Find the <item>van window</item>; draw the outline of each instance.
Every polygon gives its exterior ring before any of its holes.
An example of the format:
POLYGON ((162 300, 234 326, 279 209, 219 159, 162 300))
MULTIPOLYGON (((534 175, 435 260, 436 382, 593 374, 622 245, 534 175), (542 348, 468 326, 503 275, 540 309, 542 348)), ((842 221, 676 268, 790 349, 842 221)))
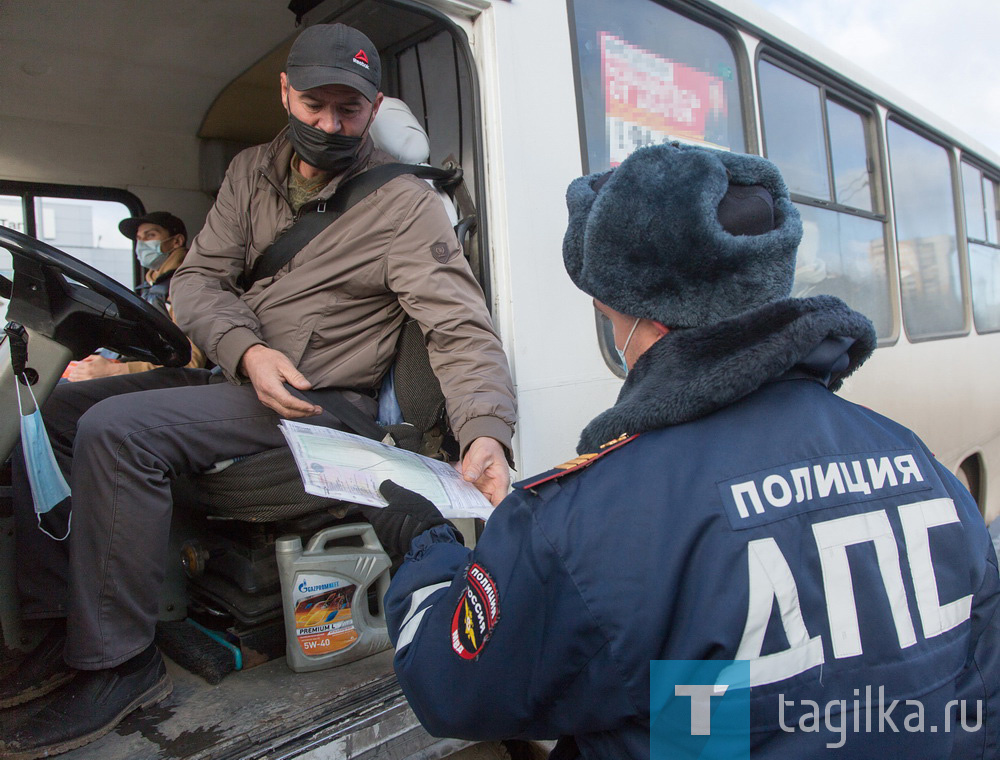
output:
MULTIPOLYGON (((26 232, 26 228, 22 200, 19 196, 0 195, 0 225, 22 233, 26 232)), ((12 278, 12 258, 10 252, 0 247, 0 274, 8 278, 12 278)))
POLYGON ((962 179, 964 199, 967 236, 970 240, 986 240, 986 220, 982 174, 980 170, 966 162, 962 162, 962 179))
POLYGON ((71 255, 130 288, 134 285, 134 268, 131 254, 132 242, 118 231, 118 222, 131 215, 127 207, 119 202, 84 199, 36 197, 34 201, 37 230, 36 237, 71 255))
POLYGON ((873 211, 872 186, 870 175, 864 119, 862 115, 829 99, 826 104, 830 137, 831 157, 835 187, 835 198, 837 203, 869 212, 873 211))
POLYGON ((834 99, 829 89, 762 59, 758 66, 764 133, 765 155, 779 167, 800 212, 803 223, 803 238, 798 253, 792 297, 807 297, 824 294, 837 296, 872 320, 879 338, 891 337, 893 328, 885 239, 887 222, 877 205, 873 179, 872 115, 834 99))
POLYGON ((997 181, 984 177, 984 188, 986 216, 986 238, 988 242, 995 244, 1000 243, 1000 238, 998 238, 998 223, 1000 223, 1000 209, 997 205, 998 192, 997 191, 997 181))
POLYGON ((803 238, 798 250, 792 297, 804 298, 822 294, 838 296, 854 309, 871 319, 880 338, 888 337, 893 331, 888 286, 888 275, 883 233, 884 225, 879 221, 799 203, 798 208, 803 222, 803 238))
MULTIPOLYGON (((118 224, 122 219, 144 211, 141 202, 131 193, 114 189, 4 182, 0 196, 0 224, 36 238, 80 260, 130 288, 135 286, 139 270, 132 255, 132 242, 118 231, 118 224)), ((10 277, 12 264, 9 252, 0 248, 0 274, 10 277)))
POLYGON ((888 140, 891 159, 891 170, 904 324, 910 339, 922 339, 960 334, 965 331, 962 285, 957 244, 955 208, 949 156, 946 149, 891 119, 888 124, 888 140))
MULTIPOLYGON (((620 0, 613 4, 604 0, 571 0, 571 24, 584 169, 585 173, 601 172, 618 165, 637 148, 678 140, 743 152, 746 148, 737 61, 730 42, 719 32, 672 11, 651 0, 620 0)), ((608 319, 595 310, 599 345, 606 364, 619 376, 626 374, 614 349, 613 333, 608 319)))
POLYGON ((1000 331, 1000 246, 997 235, 997 183, 972 164, 962 162, 962 175, 968 244, 972 302, 975 325, 978 333, 1000 331))
POLYGON ((763 60, 759 66, 759 83, 761 96, 765 149, 765 155, 778 166, 790 192, 828 201, 833 199, 831 194, 820 88, 763 60))
POLYGON ((584 165, 587 172, 602 171, 617 165, 637 148, 679 139, 741 151, 745 150, 745 142, 737 65, 732 47, 722 34, 649 0, 620 0, 613 4, 602 0, 572 0, 572 30, 579 105, 584 139, 584 165))

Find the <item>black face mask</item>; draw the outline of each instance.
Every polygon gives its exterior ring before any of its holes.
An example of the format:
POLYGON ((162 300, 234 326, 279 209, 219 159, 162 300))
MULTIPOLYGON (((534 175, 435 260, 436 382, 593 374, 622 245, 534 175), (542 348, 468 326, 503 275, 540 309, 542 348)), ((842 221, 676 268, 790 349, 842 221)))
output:
POLYGON ((318 128, 308 125, 289 113, 289 138, 294 149, 300 158, 308 164, 323 171, 338 173, 350 167, 355 160, 364 138, 364 134, 357 137, 340 134, 329 134, 318 128))

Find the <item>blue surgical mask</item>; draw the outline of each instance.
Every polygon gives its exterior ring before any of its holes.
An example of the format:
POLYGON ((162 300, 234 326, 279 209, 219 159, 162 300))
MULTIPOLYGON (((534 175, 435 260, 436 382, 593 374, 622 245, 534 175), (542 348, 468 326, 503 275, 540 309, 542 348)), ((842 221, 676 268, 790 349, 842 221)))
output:
POLYGON ((54 540, 61 541, 69 536, 71 525, 67 526, 66 535, 60 538, 49 534, 41 525, 41 516, 70 496, 71 491, 55 459, 44 423, 30 386, 26 386, 36 410, 28 415, 23 414, 20 395, 20 384, 15 380, 20 422, 21 444, 35 511, 39 522, 39 528, 54 540))
POLYGON ((153 270, 157 269, 164 263, 170 253, 161 250, 161 241, 157 240, 150 241, 137 241, 136 245, 135 254, 141 266, 147 269, 153 270))
POLYGON ((615 346, 617 352, 622 366, 624 368, 626 376, 629 374, 629 368, 625 356, 625 352, 634 333, 640 321, 640 318, 636 318, 634 323, 630 331, 622 348, 619 349, 615 346))

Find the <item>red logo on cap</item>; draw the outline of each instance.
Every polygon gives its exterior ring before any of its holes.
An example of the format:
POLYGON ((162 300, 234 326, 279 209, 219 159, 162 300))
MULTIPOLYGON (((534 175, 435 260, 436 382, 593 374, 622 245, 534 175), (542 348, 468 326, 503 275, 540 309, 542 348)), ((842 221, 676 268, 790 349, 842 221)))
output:
POLYGON ((357 60, 367 65, 369 63, 368 58, 363 49, 359 49, 358 53, 353 57, 357 60))

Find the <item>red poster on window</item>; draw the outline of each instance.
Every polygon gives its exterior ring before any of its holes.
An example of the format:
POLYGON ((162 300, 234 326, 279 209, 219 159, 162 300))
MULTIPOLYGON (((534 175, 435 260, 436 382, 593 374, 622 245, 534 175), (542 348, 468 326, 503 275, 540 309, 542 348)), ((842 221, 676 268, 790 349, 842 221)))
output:
POLYGON ((605 100, 606 120, 611 166, 616 166, 637 148, 674 139, 710 144, 710 130, 727 116, 724 84, 721 79, 708 73, 639 48, 609 33, 601 32, 600 37, 605 100))

